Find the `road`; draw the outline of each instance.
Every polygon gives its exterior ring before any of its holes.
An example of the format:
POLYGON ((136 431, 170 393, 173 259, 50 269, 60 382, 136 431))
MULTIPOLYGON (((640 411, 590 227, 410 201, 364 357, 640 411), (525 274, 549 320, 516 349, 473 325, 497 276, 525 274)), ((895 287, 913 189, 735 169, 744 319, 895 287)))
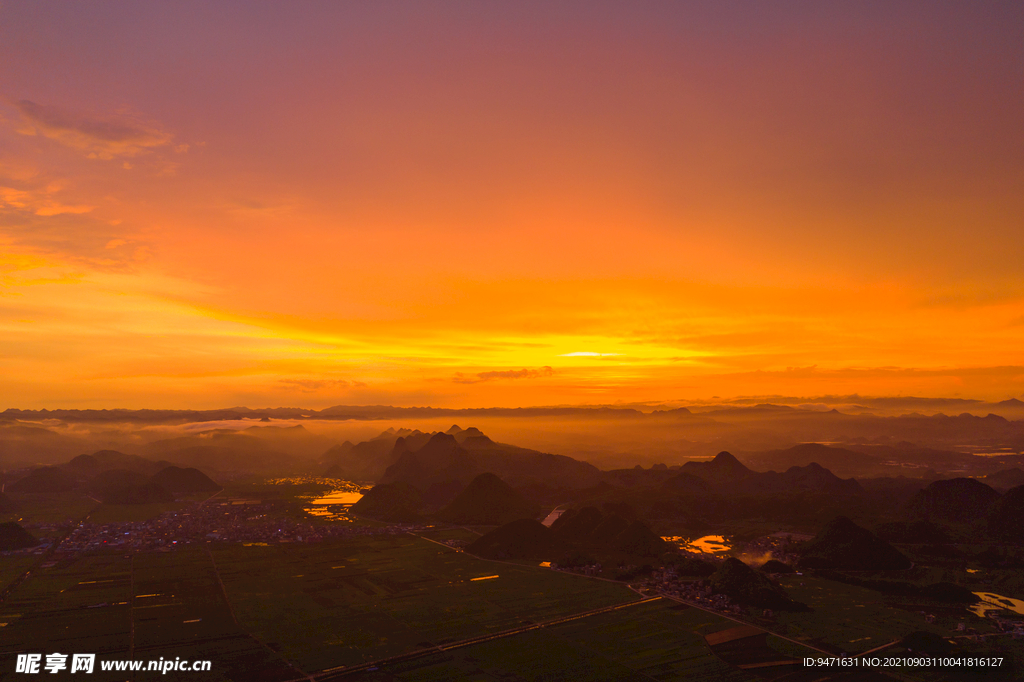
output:
MULTIPOLYGON (((550 627, 589 617, 660 600, 662 597, 656 596, 602 608, 595 609, 499 632, 483 635, 454 642, 362 664, 328 669, 312 674, 317 682, 323 682, 348 676, 385 665, 412 660, 418 658, 516 635, 531 631, 550 627)), ((298 678, 287 682, 302 682, 303 678, 298 678)))

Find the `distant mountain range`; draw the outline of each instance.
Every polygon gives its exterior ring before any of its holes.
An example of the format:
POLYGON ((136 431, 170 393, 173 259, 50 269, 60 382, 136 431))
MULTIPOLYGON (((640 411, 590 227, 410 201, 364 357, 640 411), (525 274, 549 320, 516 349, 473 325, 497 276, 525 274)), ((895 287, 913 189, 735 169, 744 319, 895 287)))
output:
MULTIPOLYGON (((943 473, 960 470, 985 474, 1024 465, 1024 407, 1017 400, 989 404, 976 401, 907 402, 908 407, 951 409, 951 414, 888 413, 902 403, 889 401, 883 413, 875 414, 856 404, 826 411, 820 405, 758 404, 707 405, 667 409, 661 406, 635 406, 450 409, 425 407, 337 406, 321 410, 295 408, 192 410, 6 410, 0 413, 0 469, 58 462, 83 452, 110 449, 206 468, 224 477, 245 473, 295 475, 331 449, 323 470, 340 463, 335 475, 355 480, 377 480, 394 461, 386 461, 398 437, 412 438, 418 434, 396 432, 357 444, 351 434, 374 420, 414 420, 424 432, 433 432, 428 420, 480 419, 504 433, 518 432, 517 442, 530 445, 534 452, 558 453, 608 469, 665 462, 675 464, 706 455, 709 442, 728 450, 753 469, 782 471, 814 461, 842 478, 891 475, 896 467, 913 466, 943 473), (340 444, 324 433, 342 429, 353 442, 340 444), (998 456, 973 459, 974 452, 998 456), (207 431, 196 428, 211 421, 207 431)), ((493 445, 481 434, 458 441, 463 448, 476 451, 493 445)), ((414 440, 406 444, 412 452, 424 444, 414 440)))
MULTIPOLYGON (((387 431, 366 442, 329 449, 321 463, 330 475, 354 471, 379 472, 378 484, 358 507, 359 513, 386 521, 427 517, 487 526, 538 515, 538 505, 566 503, 573 507, 553 528, 569 522, 579 508, 590 507, 593 514, 613 511, 616 518, 683 523, 694 530, 732 519, 755 517, 807 527, 818 527, 839 514, 912 521, 920 519, 959 524, 983 520, 1000 493, 978 480, 961 477, 954 479, 889 477, 864 479, 842 478, 811 458, 819 458, 839 466, 849 457, 855 467, 882 467, 882 472, 903 474, 904 468, 886 469, 877 456, 818 444, 799 445, 789 449, 767 452, 759 461, 798 462, 781 471, 756 471, 726 451, 707 461, 690 461, 674 468, 663 465, 603 471, 584 462, 495 442, 477 429, 454 426, 445 432, 387 431), (503 507, 511 511, 503 517, 496 511, 503 507), (970 492, 985 492, 975 501, 970 492), (487 511, 485 501, 495 502, 487 511)), ((997 480, 1015 481, 1014 470, 1003 470, 997 480)), ((901 447, 914 454, 922 454, 910 445, 901 447)))
MULTIPOLYGON (((82 491, 100 499, 120 503, 164 501, 177 495, 215 491, 215 478, 314 475, 378 483, 354 509, 358 514, 393 522, 430 518, 463 524, 496 525, 518 518, 540 518, 540 511, 559 505, 576 509, 589 507, 622 519, 697 531, 743 517, 801 528, 819 528, 836 515, 864 519, 873 527, 885 522, 909 524, 918 520, 939 524, 933 536, 960 537, 973 533, 990 533, 993 538, 1016 537, 1007 520, 1017 511, 1012 493, 1024 478, 1021 466, 1004 466, 1021 455, 982 456, 922 447, 906 442, 836 446, 805 442, 788 448, 740 453, 739 457, 724 451, 709 460, 692 459, 681 464, 604 470, 579 459, 497 442, 477 428, 453 426, 442 432, 390 428, 364 442, 339 444, 302 426, 254 425, 242 430, 214 429, 152 441, 138 447, 140 455, 105 449, 74 457, 62 465, 7 470, 2 475, 8 498, 2 506, 17 505, 17 495, 82 491), (988 473, 973 476, 941 474, 926 463, 954 471, 972 469, 988 473)), ((1015 424, 998 417, 915 418, 938 423, 951 419, 1003 428, 1015 424)), ((787 414, 795 410, 760 405, 749 409, 787 414)), ((907 537, 909 526, 889 529, 893 537, 907 537)), ((678 413, 665 422, 690 417, 678 413)))
MULTIPOLYGON (((816 491, 839 495, 852 495, 864 492, 861 486, 855 479, 841 479, 815 461, 803 466, 790 466, 783 474, 772 471, 757 472, 750 469, 728 452, 722 452, 709 462, 687 462, 681 468, 680 477, 693 477, 705 481, 708 490, 738 494, 762 494, 789 491, 816 491)), ((666 485, 674 484, 671 479, 666 485)))
POLYGON ((178 467, 165 461, 156 461, 111 450, 104 450, 88 455, 81 455, 62 465, 32 469, 6 486, 8 492, 20 494, 57 494, 80 490, 111 504, 139 504, 174 501, 176 495, 215 492, 222 488, 199 469, 178 467))
POLYGON ((873 397, 851 396, 825 396, 801 399, 790 398, 781 403, 736 401, 716 404, 695 404, 684 407, 666 408, 655 405, 542 406, 511 408, 469 408, 399 407, 387 405, 335 406, 322 409, 287 407, 253 409, 241 406, 208 410, 110 409, 52 409, 29 410, 9 408, 0 413, 0 419, 13 422, 52 419, 88 422, 121 422, 178 423, 243 419, 289 419, 392 420, 428 418, 537 417, 649 418, 670 419, 700 416, 710 417, 803 414, 821 414, 829 412, 855 417, 873 410, 880 416, 896 416, 920 413, 966 414, 984 416, 991 413, 1009 418, 1024 418, 1024 402, 1016 398, 995 402, 959 398, 873 397))
POLYGON ((426 433, 414 430, 386 431, 376 438, 355 445, 347 444, 328 450, 321 463, 328 465, 323 474, 359 480, 377 480, 382 483, 407 482, 425 493, 439 487, 463 487, 479 474, 487 472, 493 473, 515 486, 537 483, 555 487, 579 488, 596 484, 601 478, 601 472, 593 465, 565 456, 555 455, 495 442, 475 428, 463 429, 456 425, 444 432, 426 433))

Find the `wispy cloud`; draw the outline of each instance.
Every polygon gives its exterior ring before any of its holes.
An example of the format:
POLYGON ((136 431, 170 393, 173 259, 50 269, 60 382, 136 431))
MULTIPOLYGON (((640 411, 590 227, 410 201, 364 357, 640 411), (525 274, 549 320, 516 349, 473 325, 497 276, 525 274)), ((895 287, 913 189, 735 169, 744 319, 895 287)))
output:
POLYGON ((67 204, 55 199, 52 194, 60 188, 54 187, 48 187, 33 191, 3 186, 0 186, 0 211, 4 208, 25 210, 39 216, 51 216, 65 214, 78 214, 87 213, 94 210, 95 206, 84 204, 67 204))
POLYGON ((13 103, 23 116, 24 125, 17 131, 24 135, 41 135, 70 148, 84 152, 88 157, 108 160, 120 157, 134 157, 171 143, 173 136, 151 124, 144 124, 127 116, 96 116, 74 112, 55 106, 43 105, 27 100, 21 100, 13 103))
POLYGON ((538 369, 505 370, 482 372, 472 376, 468 376, 462 373, 456 373, 453 382, 469 384, 495 380, 510 379, 533 379, 551 376, 554 374, 554 370, 548 365, 538 369))
POLYGON ((314 392, 326 389, 351 388, 358 388, 367 386, 364 382, 346 380, 342 379, 291 379, 280 379, 278 383, 288 387, 297 388, 304 392, 314 392))

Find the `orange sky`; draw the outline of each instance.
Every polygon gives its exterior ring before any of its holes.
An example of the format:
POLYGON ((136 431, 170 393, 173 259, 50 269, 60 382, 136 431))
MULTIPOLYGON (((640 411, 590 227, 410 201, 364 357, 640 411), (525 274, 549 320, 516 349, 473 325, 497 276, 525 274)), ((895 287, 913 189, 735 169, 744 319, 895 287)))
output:
POLYGON ((862 3, 844 10, 807 3, 385 3, 356 7, 329 3, 35 3, 0 7, 0 407, 188 407, 373 404, 467 407, 694 400, 745 395, 915 395, 1003 399, 1024 394, 1024 9, 1019 4, 862 3))

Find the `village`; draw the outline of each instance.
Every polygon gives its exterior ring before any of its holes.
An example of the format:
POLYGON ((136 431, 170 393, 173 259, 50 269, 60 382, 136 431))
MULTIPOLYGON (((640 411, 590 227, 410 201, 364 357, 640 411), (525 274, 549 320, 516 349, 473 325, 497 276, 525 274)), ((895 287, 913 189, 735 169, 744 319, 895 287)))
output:
POLYGON ((112 548, 134 551, 168 551, 181 544, 215 541, 249 544, 316 543, 329 539, 401 534, 420 527, 408 524, 376 525, 312 523, 281 514, 278 505, 252 500, 228 500, 223 502, 196 505, 183 510, 165 512, 147 521, 99 523, 79 522, 25 524, 26 528, 39 536, 40 545, 4 554, 51 554, 54 560, 97 549, 112 548))

